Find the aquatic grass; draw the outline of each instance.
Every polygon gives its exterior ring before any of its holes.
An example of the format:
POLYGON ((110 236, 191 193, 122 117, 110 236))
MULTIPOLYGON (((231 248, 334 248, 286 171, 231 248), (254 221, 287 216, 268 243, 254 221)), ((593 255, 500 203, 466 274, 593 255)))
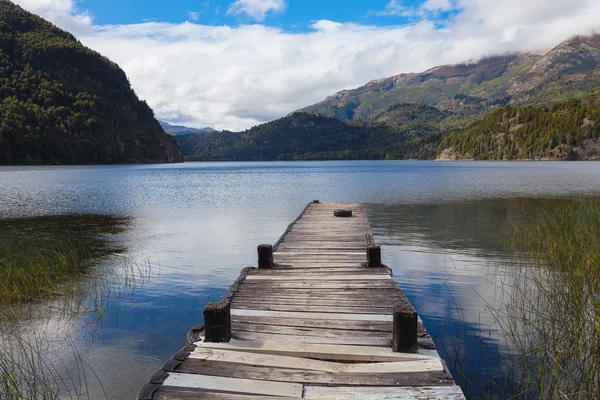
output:
POLYGON ((455 377, 470 399, 595 399, 600 397, 600 199, 567 199, 559 200, 536 199, 522 201, 520 210, 509 213, 500 232, 508 257, 491 268, 489 276, 481 277, 497 287, 492 302, 487 296, 479 295, 486 306, 485 313, 491 313, 495 320, 488 326, 466 319, 460 303, 448 287, 456 315, 455 324, 445 325, 438 341, 440 352, 448 355, 455 377), (468 326, 476 326, 472 331, 468 331, 468 326))
POLYGON ((122 296, 131 296, 149 280, 153 265, 147 257, 141 264, 122 254, 122 249, 106 237, 106 233, 119 233, 123 229, 117 225, 124 221, 101 216, 98 225, 95 218, 88 216, 71 218, 0 221, 0 399, 90 399, 89 379, 97 380, 94 371, 86 364, 75 343, 69 343, 65 355, 69 360, 63 360, 55 354, 50 354, 47 347, 57 333, 36 329, 52 319, 60 326, 76 320, 88 324, 100 324, 112 313, 118 317, 118 310, 122 296))
POLYGON ((597 397, 600 392, 600 201, 592 199, 550 200, 525 205, 522 214, 508 223, 509 247, 514 257, 512 262, 515 266, 511 282, 502 288, 510 296, 502 310, 495 309, 496 319, 507 341, 514 350, 514 354, 509 360, 511 373, 521 388, 512 398, 586 399, 597 397))
POLYGON ((57 234, 35 234, 26 236, 20 235, 0 236, 0 304, 5 304, 11 302, 25 302, 44 297, 63 294, 67 291, 76 290, 78 286, 65 285, 66 281, 76 281, 80 279, 92 257, 89 243, 73 235, 55 233, 57 234))

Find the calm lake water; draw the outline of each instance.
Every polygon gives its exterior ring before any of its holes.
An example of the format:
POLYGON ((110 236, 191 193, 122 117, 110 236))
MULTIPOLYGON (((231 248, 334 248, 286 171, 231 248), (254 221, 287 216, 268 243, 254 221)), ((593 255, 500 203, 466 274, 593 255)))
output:
POLYGON ((46 333, 48 357, 70 365, 74 348, 85 366, 90 398, 133 399, 146 380, 181 346, 187 329, 202 321, 202 308, 207 302, 219 299, 244 267, 255 263, 257 243, 274 243, 310 200, 364 203, 377 242, 383 245, 384 262, 394 270, 395 277, 416 307, 458 382, 471 394, 489 385, 488 378, 500 376, 498 357, 511 352, 498 337, 490 307, 503 301, 499 286, 507 258, 499 233, 508 215, 518 212, 525 199, 600 196, 600 163, 530 162, 498 163, 494 162, 446 163, 405 161, 391 162, 190 163, 170 165, 63 167, 0 167, 0 218, 81 215, 107 215, 131 218, 124 231, 110 236, 125 248, 125 256, 141 264, 150 263, 149 279, 121 298, 101 321, 86 312, 68 322, 54 316, 51 309, 28 323, 31 331, 46 333))

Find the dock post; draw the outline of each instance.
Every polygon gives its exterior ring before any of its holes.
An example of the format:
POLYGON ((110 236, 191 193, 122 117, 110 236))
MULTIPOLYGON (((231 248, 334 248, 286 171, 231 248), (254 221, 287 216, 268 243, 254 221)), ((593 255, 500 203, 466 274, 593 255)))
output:
POLYGON ((273 249, 272 245, 268 244, 262 244, 257 247, 258 253, 258 269, 270 269, 274 267, 273 258, 273 249))
POLYGON ((418 320, 416 310, 409 304, 401 304, 395 306, 393 310, 393 335, 392 348, 393 352, 412 353, 418 352, 417 333, 418 320))
POLYGON ((204 321, 205 341, 213 343, 226 343, 230 341, 231 337, 231 327, 230 306, 230 302, 210 302, 205 307, 203 311, 204 321))
POLYGON ((367 248, 367 267, 370 268, 380 268, 382 267, 381 258, 381 250, 380 245, 369 245, 367 248))

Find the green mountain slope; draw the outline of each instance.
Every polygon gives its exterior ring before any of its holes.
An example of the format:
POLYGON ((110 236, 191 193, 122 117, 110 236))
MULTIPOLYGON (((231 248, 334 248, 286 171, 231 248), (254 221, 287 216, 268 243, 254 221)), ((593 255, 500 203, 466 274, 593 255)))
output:
POLYGON ((482 60, 475 64, 441 66, 422 73, 404 74, 370 82, 365 86, 352 90, 343 90, 329 97, 324 101, 298 111, 334 117, 344 120, 375 121, 382 112, 397 103, 420 103, 455 113, 457 122, 466 122, 499 106, 533 104, 546 105, 586 95, 600 87, 600 34, 588 37, 576 37, 564 42, 543 56, 529 54, 502 56, 482 60))
MULTIPOLYGON (((424 121, 403 125, 401 129, 393 129, 382 123, 367 126, 357 123, 349 124, 335 118, 323 117, 305 113, 297 113, 266 124, 260 125, 244 132, 219 132, 194 135, 176 136, 184 156, 187 161, 219 161, 223 160, 246 161, 271 160, 316 160, 339 159, 382 159, 431 158, 435 156, 437 145, 441 139, 441 131, 424 121)), ((408 106, 409 109, 414 111, 414 106, 408 106)), ((438 114, 442 112, 434 110, 438 114)))
POLYGON ((82 45, 70 34, 6 0, 0 0, 0 164, 46 164, 169 162, 177 162, 182 160, 175 138, 163 131, 147 104, 139 100, 131 88, 125 73, 114 63, 82 45))
POLYGON ((494 111, 464 129, 452 132, 443 139, 438 151, 438 159, 443 160, 475 159, 498 160, 506 160, 529 159, 533 160, 574 159, 600 159, 600 97, 591 97, 584 99, 576 99, 546 107, 540 106, 518 107, 507 106, 494 111))

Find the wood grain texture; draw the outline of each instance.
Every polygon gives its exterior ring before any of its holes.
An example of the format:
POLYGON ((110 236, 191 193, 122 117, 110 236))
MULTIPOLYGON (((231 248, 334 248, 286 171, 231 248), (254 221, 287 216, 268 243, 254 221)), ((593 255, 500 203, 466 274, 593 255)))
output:
MULTIPOLYGON (((388 373, 329 371, 310 370, 286 367, 286 368, 261 365, 242 364, 237 362, 209 361, 194 359, 189 359, 176 366, 177 374, 186 374, 232 378, 248 381, 258 381, 265 380, 265 388, 273 382, 297 383, 302 385, 311 384, 371 386, 410 386, 433 385, 452 385, 453 383, 444 372, 439 360, 434 371, 428 370, 425 366, 433 363, 429 360, 409 363, 405 369, 398 372, 388 373), (412 366, 417 370, 408 370, 412 366)), ((276 388, 269 388, 268 392, 275 393, 284 393, 290 389, 285 387, 280 389, 276 388)), ((262 392, 256 394, 266 394, 267 389, 262 392)), ((208 380, 203 378, 203 385, 208 380)), ((286 393, 295 394, 294 390, 286 393)), ((403 366, 403 363, 396 363, 403 366)))
POLYGON ((194 337, 194 344, 177 353, 152 380, 152 396, 143 399, 176 400, 206 399, 223 400, 278 400, 296 398, 324 400, 347 400, 428 399, 463 400, 464 396, 447 371, 421 319, 417 317, 416 334, 418 349, 411 347, 408 354, 392 352, 394 310, 412 310, 412 305, 393 277, 390 269, 370 257, 373 268, 367 268, 367 248, 375 244, 368 220, 361 204, 311 203, 273 246, 273 268, 247 268, 224 299, 230 307, 231 339, 228 343, 207 343, 201 330, 194 337), (353 217, 337 218, 333 216, 334 209, 351 209, 353 217))
POLYGON ((391 351, 391 347, 362 346, 350 345, 318 344, 306 343, 295 343, 282 341, 268 340, 239 340, 233 339, 228 343, 215 343, 195 342, 197 346, 204 349, 215 349, 279 355, 285 355, 294 357, 309 358, 338 361, 340 360, 356 362, 362 361, 371 362, 388 362, 425 359, 428 359, 432 357, 413 353, 395 353, 391 351))
POLYGON ((202 389, 235 393, 241 393, 298 398, 302 398, 303 392, 303 385, 294 383, 287 383, 264 380, 259 380, 206 375, 179 373, 169 373, 169 375, 162 385, 167 386, 197 389, 202 389))
POLYGON ((372 388, 348 387, 330 387, 308 386, 305 390, 304 398, 316 400, 416 400, 464 400, 464 396, 459 386, 451 386, 399 388, 387 387, 372 388))

